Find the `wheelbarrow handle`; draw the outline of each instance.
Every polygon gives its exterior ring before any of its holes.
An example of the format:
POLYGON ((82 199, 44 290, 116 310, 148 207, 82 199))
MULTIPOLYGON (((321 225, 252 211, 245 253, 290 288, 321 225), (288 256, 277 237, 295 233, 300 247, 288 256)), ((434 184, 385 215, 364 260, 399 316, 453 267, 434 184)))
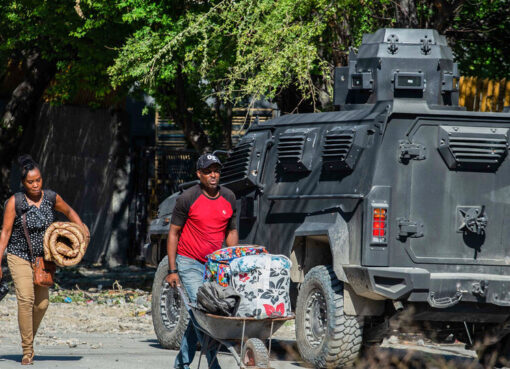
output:
POLYGON ((178 291, 181 297, 181 298, 185 305, 187 311, 188 309, 188 312, 191 308, 191 303, 186 293, 181 285, 178 285, 176 288, 178 291))
MULTIPOLYGON (((208 335, 208 334, 200 325, 197 321, 193 313, 193 309, 195 306, 191 304, 187 295, 183 287, 179 285, 176 288, 178 291, 185 305, 186 310, 189 312, 189 316, 191 321, 194 326, 198 331, 208 335)), ((201 340, 200 336, 198 340, 201 340)))

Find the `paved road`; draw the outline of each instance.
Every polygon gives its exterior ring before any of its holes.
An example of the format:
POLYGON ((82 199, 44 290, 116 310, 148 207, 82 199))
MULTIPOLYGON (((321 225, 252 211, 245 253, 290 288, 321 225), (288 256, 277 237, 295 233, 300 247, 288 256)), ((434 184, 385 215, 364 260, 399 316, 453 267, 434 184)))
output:
MULTIPOLYGON (((59 368, 80 369, 104 368, 109 369, 144 369, 171 368, 177 352, 163 349, 159 345, 153 335, 132 336, 79 334, 66 337, 60 337, 60 340, 71 340, 73 348, 66 345, 36 345, 36 360, 34 368, 41 369, 59 368)), ((398 343, 390 344, 386 342, 382 347, 368 354, 358 368, 376 367, 381 369, 393 362, 406 363, 405 367, 414 368, 467 368, 474 369, 478 367, 473 359, 473 352, 464 350, 461 346, 420 346, 407 343, 398 343)), ((272 368, 279 369, 302 368, 306 367, 293 352, 293 342, 287 341, 278 341, 272 352, 272 368)), ((0 346, 0 368, 18 368, 20 360, 19 345, 11 341, 1 341, 0 346)), ((220 354, 220 363, 224 369, 235 368, 235 361, 228 352, 220 354)), ((193 369, 198 368, 198 359, 192 365, 193 369)), ((206 368, 206 364, 202 363, 201 368, 206 368)))
MULTIPOLYGON (((42 369, 51 368, 90 369, 102 368, 111 369, 143 369, 172 368, 177 352, 163 349, 158 343, 155 336, 133 336, 129 337, 112 335, 85 335, 81 334, 67 337, 60 337, 60 340, 70 340, 77 344, 76 348, 65 345, 47 346, 36 345, 36 359, 34 368, 42 369)), ((0 368, 19 368, 20 356, 20 346, 15 343, 2 343, 0 345, 0 368)), ((235 361, 228 352, 219 354, 220 363, 223 368, 235 368, 235 361)), ((277 368, 286 369, 304 367, 290 360, 278 361, 277 368)), ((197 357, 192 368, 198 368, 198 355, 197 357)), ((283 355, 284 351, 280 346, 277 355, 283 355)), ((206 364, 202 363, 201 368, 206 368, 206 364)), ((272 355, 276 360, 276 355, 272 355)))

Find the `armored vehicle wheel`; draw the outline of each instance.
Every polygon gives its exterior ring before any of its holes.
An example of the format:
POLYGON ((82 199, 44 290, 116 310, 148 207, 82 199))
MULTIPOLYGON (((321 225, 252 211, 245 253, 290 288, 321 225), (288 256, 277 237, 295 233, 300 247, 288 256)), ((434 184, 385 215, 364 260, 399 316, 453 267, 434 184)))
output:
POLYGON ((165 279, 168 269, 168 257, 165 257, 160 263, 155 274, 152 289, 152 317, 154 329, 159 342, 164 348, 171 349, 178 349, 189 320, 188 314, 177 290, 169 286, 165 279))
POLYGON ((500 341, 496 343, 489 346, 483 347, 476 350, 477 355, 480 363, 483 367, 488 369, 497 368, 510 367, 510 335, 508 335, 500 341))
POLYGON ((269 355, 267 350, 264 344, 260 339, 256 338, 249 338, 246 342, 243 348, 243 351, 241 356, 243 364, 248 367, 269 368, 269 355))
POLYGON ((336 277, 331 266, 316 266, 307 273, 299 291, 296 310, 296 336, 298 348, 303 359, 318 368, 342 367, 353 364, 361 349, 362 345, 363 319, 357 317, 344 315, 343 308, 343 285, 336 277))

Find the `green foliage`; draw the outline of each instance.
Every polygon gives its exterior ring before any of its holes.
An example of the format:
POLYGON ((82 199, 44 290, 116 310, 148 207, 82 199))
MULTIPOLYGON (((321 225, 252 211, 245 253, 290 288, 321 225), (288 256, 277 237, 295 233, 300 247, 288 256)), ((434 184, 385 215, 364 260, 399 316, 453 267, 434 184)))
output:
MULTIPOLYGON (((123 12, 123 21, 133 26, 134 31, 126 40, 118 55, 115 63, 109 70, 112 77, 112 83, 117 86, 136 81, 145 82, 145 76, 149 75, 154 67, 151 63, 153 56, 167 44, 177 39, 185 27, 184 19, 186 12, 178 12, 179 4, 183 5, 188 2, 172 1, 164 1, 157 4, 134 0, 125 0, 118 3, 123 12)), ((182 61, 182 52, 174 55, 175 59, 166 59, 158 67, 158 74, 153 81, 153 86, 159 82, 170 82, 175 78, 178 64, 182 61)), ((186 7, 187 12, 192 12, 194 7, 186 7)), ((150 88, 149 83, 144 86, 150 88)))
POLYGON ((506 0, 479 1, 466 1, 463 5, 451 28, 447 33, 453 43, 453 47, 457 57, 462 74, 466 75, 493 78, 510 78, 510 3, 506 0))
POLYGON ((99 1, 85 0, 75 2, 52 0, 12 0, 0 2, 0 65, 7 65, 7 61, 23 61, 28 53, 37 52, 46 60, 54 63, 57 69, 54 83, 45 93, 53 102, 69 102, 81 91, 92 92, 97 100, 101 101, 107 95, 111 93, 112 89, 106 70, 116 56, 115 48, 121 45, 127 35, 128 27, 122 22, 120 10, 112 3, 106 0, 99 1))
MULTIPOLYGON (((453 46, 462 74, 496 78, 510 75, 509 48, 509 33, 510 12, 507 0, 482 0, 474 1, 454 0, 439 2, 431 0, 406 1, 296 0, 243 0, 208 2, 209 6, 194 12, 189 12, 177 22, 181 27, 176 28, 167 40, 151 35, 149 44, 155 48, 152 57, 142 59, 143 68, 134 70, 138 77, 147 83, 152 83, 160 76, 172 77, 172 69, 168 69, 174 60, 179 60, 189 75, 199 74, 201 79, 209 82, 224 100, 236 102, 243 98, 265 96, 271 99, 290 86, 295 86, 304 99, 310 99, 317 109, 316 98, 322 90, 331 96, 331 78, 333 67, 339 64, 346 64, 348 47, 358 47, 364 33, 374 32, 379 27, 412 26, 426 28, 435 28, 446 35, 453 46), (405 5, 411 3, 410 9, 405 9, 405 5)), ((116 72, 124 62, 121 57, 116 64, 116 72)), ((133 55, 130 61, 136 65, 140 62, 133 55)), ((125 55, 132 55, 129 47, 123 50, 125 55)))
POLYGON ((202 78, 197 65, 187 59, 187 55, 199 47, 195 34, 189 30, 190 19, 207 13, 212 4, 192 1, 177 1, 173 0, 154 3, 132 0, 123 0, 117 4, 123 13, 123 21, 130 25, 134 30, 118 53, 115 64, 108 69, 113 86, 135 86, 136 90, 145 92, 153 96, 162 114, 170 116, 183 127, 186 123, 182 105, 184 100, 184 110, 192 111, 192 119, 203 127, 209 127, 214 134, 213 141, 221 141, 219 130, 215 128, 222 126, 206 101, 207 97, 214 96, 216 87, 208 80, 202 78), (172 46, 172 54, 166 52, 167 44, 172 46), (152 61, 157 54, 158 64, 152 61))
POLYGON ((155 2, 136 0, 81 0, 63 2, 56 0, 4 0, 0 5, 0 76, 8 60, 21 61, 30 50, 36 50, 58 67, 55 82, 46 93, 53 101, 70 102, 81 91, 92 91, 98 101, 109 95, 112 89, 142 91, 155 97, 160 109, 167 113, 178 112, 182 100, 193 113, 193 118, 221 137, 221 114, 211 114, 212 96, 222 107, 262 96, 273 99, 289 90, 295 91, 315 109, 327 109, 332 93, 332 71, 335 66, 346 64, 349 48, 360 46, 362 35, 383 27, 409 27, 435 28, 447 36, 459 61, 462 74, 494 78, 508 77, 510 73, 509 48, 510 10, 507 0, 417 0, 413 1, 395 0, 215 0, 198 2, 190 0, 166 0, 155 2))
MULTIPOLYGON (((202 91, 226 101, 235 103, 247 97, 262 97, 273 98, 283 89, 295 85, 304 98, 315 98, 317 91, 316 80, 329 81, 331 77, 331 61, 327 59, 333 52, 329 43, 333 33, 330 27, 343 19, 338 16, 348 10, 355 22, 350 28, 353 32, 355 41, 359 44, 363 32, 371 31, 374 26, 367 8, 357 1, 301 0, 244 0, 209 2, 209 8, 205 7, 187 13, 169 24, 164 33, 145 28, 137 33, 126 44, 115 64, 110 70, 115 84, 119 84, 130 78, 141 80, 148 86, 157 85, 159 80, 171 80, 175 73, 176 63, 180 63, 187 75, 202 83, 202 91)), ((340 44, 343 51, 350 45, 340 44)))

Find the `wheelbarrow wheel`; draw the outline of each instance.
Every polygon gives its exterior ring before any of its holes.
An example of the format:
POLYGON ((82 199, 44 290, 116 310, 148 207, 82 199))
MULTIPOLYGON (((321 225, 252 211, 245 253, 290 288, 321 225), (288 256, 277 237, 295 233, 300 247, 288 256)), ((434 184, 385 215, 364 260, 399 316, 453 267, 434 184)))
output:
POLYGON ((243 364, 247 367, 269 368, 269 355, 265 345, 260 339, 256 338, 249 338, 246 342, 243 348, 243 351, 241 356, 243 364))

